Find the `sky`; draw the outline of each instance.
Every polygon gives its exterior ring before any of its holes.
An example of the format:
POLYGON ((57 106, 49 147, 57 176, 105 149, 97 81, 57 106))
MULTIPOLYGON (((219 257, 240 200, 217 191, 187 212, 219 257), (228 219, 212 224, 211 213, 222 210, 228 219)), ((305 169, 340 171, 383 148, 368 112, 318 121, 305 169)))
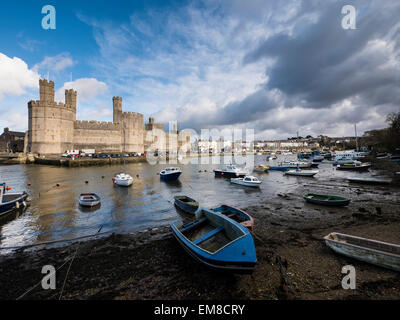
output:
POLYGON ((145 118, 152 117, 164 124, 177 120, 181 129, 192 129, 200 133, 200 129, 254 129, 256 139, 284 139, 298 135, 353 136, 355 123, 359 134, 368 130, 386 127, 386 114, 400 110, 400 2, 385 0, 334 1, 330 0, 240 0, 154 1, 150 0, 76 1, 2 0, 0 14, 0 130, 6 126, 15 131, 24 131, 28 129, 27 101, 39 99, 38 79, 48 77, 55 82, 56 101, 64 102, 64 89, 73 88, 78 91, 77 120, 112 121, 112 96, 123 97, 123 110, 143 113, 145 118), (56 10, 56 30, 42 29, 42 6, 52 4, 56 10), (356 29, 343 29, 342 24, 342 6, 352 4, 356 10, 356 29))

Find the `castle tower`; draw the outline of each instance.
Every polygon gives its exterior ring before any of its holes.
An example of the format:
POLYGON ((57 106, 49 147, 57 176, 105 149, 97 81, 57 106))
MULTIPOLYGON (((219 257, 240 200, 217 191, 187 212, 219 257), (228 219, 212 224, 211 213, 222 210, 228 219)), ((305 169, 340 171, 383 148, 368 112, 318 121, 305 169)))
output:
POLYGON ((122 98, 120 97, 113 97, 113 121, 116 125, 116 123, 121 123, 122 117, 122 98))
POLYGON ((40 101, 49 103, 53 103, 55 94, 54 91, 54 83, 53 81, 49 81, 45 79, 41 80, 40 78, 39 82, 40 90, 40 101))
POLYGON ((68 90, 65 90, 65 104, 67 107, 71 107, 71 108, 76 110, 77 98, 77 92, 72 89, 68 90))

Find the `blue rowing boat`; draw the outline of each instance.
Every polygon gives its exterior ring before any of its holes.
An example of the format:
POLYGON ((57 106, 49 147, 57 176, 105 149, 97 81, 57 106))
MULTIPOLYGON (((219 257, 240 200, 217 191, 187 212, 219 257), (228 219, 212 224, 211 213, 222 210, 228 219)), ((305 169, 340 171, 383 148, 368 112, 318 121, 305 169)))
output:
POLYGON ((173 234, 177 240, 187 253, 199 262, 213 269, 228 271, 236 273, 252 273, 257 260, 254 242, 249 230, 237 222, 220 213, 201 208, 196 212, 196 220, 184 225, 181 220, 176 220, 170 224, 173 234))

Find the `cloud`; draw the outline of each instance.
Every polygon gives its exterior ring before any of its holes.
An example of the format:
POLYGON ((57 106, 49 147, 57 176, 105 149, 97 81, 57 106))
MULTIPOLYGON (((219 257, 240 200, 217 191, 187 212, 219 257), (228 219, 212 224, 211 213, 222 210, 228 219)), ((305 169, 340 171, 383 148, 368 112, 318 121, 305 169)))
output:
POLYGON ((36 71, 29 69, 28 65, 21 59, 16 57, 11 58, 0 52, 0 98, 6 94, 15 95, 21 95, 26 93, 28 89, 38 88, 39 79, 39 75, 36 71))
POLYGON ((62 101, 65 94, 65 89, 74 89, 77 93, 77 99, 79 103, 83 103, 88 102, 97 98, 102 95, 108 91, 108 87, 106 83, 99 81, 94 78, 81 78, 71 82, 65 82, 61 88, 56 91, 55 97, 57 101, 62 101))
POLYGON ((75 61, 71 58, 69 53, 62 53, 60 54, 52 57, 46 56, 43 61, 42 61, 34 66, 33 69, 37 71, 47 72, 51 71, 57 73, 75 65, 77 61, 75 61))

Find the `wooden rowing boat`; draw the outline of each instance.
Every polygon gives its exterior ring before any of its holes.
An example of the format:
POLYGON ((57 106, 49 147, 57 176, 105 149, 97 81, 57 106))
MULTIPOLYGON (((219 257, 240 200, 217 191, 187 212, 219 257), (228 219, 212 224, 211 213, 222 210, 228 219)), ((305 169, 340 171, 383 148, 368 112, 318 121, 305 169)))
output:
POLYGON ((257 260, 254 243, 251 233, 244 226, 220 213, 201 208, 196 213, 196 219, 185 226, 181 220, 176 220, 170 224, 173 234, 177 240, 187 253, 202 264, 214 269, 228 271, 238 273, 252 273, 257 260))
POLYGON ((229 218, 234 220, 251 231, 251 233, 254 229, 254 220, 251 216, 251 215, 244 211, 240 209, 231 206, 225 205, 221 205, 220 207, 213 209, 209 209, 213 211, 221 213, 229 218))
POLYGON ((314 194, 310 193, 303 196, 304 200, 310 203, 321 205, 330 206, 345 206, 349 204, 351 200, 347 198, 336 196, 330 195, 314 194))
POLYGON ((187 196, 174 196, 175 204, 178 208, 187 213, 193 214, 198 210, 199 206, 199 202, 187 196))
POLYGON ((79 200, 79 204, 83 207, 94 207, 100 204, 101 199, 100 198, 97 194, 91 193, 84 193, 80 195, 79 200))
POLYGON ((349 235, 338 233, 331 233, 324 237, 326 244, 336 252, 352 258, 379 266, 391 269, 396 271, 400 271, 400 246, 398 245, 349 235))

